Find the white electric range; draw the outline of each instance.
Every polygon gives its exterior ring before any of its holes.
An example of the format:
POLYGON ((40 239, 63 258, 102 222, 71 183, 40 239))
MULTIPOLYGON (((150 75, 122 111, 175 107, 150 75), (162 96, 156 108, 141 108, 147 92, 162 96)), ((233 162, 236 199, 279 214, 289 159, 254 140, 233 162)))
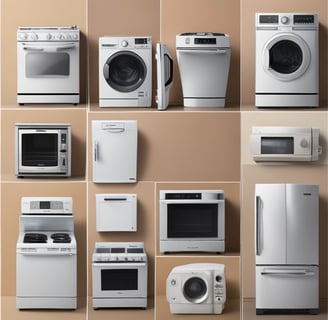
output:
POLYGON ((18 309, 76 309, 77 305, 77 247, 74 232, 73 205, 72 197, 23 197, 21 207, 20 226, 16 249, 16 304, 18 309))

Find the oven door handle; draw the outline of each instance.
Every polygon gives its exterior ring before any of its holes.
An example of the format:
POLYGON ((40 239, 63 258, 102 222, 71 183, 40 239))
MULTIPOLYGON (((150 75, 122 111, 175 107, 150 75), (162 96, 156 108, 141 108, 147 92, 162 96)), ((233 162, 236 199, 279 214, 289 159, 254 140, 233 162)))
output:
POLYGON ((95 267, 115 268, 122 267, 129 267, 127 268, 134 267, 146 267, 147 265, 147 263, 143 262, 138 263, 136 262, 117 262, 119 263, 113 262, 109 262, 105 261, 107 262, 94 262, 91 264, 95 267))
POLYGON ((50 46, 45 45, 41 46, 37 45, 36 46, 30 45, 29 46, 23 45, 23 49, 27 51, 46 52, 56 52, 74 49, 76 45, 73 43, 68 43, 70 44, 62 45, 63 46, 55 45, 48 45, 50 46))
POLYGON ((72 256, 75 255, 71 252, 61 252, 57 253, 53 252, 41 252, 43 253, 37 252, 20 252, 19 254, 23 255, 24 256, 36 256, 40 257, 57 256, 72 256))

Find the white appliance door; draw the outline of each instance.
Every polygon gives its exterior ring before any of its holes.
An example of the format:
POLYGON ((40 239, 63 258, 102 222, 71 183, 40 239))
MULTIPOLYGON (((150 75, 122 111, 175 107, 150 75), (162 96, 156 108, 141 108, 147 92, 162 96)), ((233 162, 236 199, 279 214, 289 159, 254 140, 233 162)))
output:
POLYGON ((94 262, 92 265, 93 298, 122 298, 143 297, 147 297, 147 263, 134 263, 130 262, 114 263, 98 263, 94 262))
POLYGON ((105 231, 137 231, 137 198, 136 194, 96 194, 96 228, 98 232, 105 231))
POLYGON ((319 260, 319 194, 318 185, 301 185, 287 184, 286 189, 287 226, 287 264, 304 264, 319 265, 319 260))
POLYGON ((255 240, 256 260, 256 264, 286 264, 286 184, 256 184, 255 189, 255 240))
POLYGON ((156 48, 156 55, 155 55, 157 63, 157 102, 159 110, 163 110, 167 109, 169 101, 169 92, 173 82, 173 60, 170 54, 167 46, 163 44, 157 43, 156 48))
POLYGON ((49 43, 45 42, 31 43, 22 43, 17 43, 18 66, 18 93, 75 93, 79 92, 79 43, 65 43, 57 42, 49 43))
POLYGON ((283 266, 279 267, 275 266, 267 266, 263 267, 256 267, 256 309, 317 309, 318 307, 319 282, 318 267, 312 266, 283 266))
POLYGON ((16 280, 16 293, 17 297, 76 297, 77 293, 76 255, 68 254, 49 254, 27 253, 25 254, 16 254, 17 259, 16 264, 17 271, 16 280))
POLYGON ((119 121, 105 121, 93 120, 92 125, 93 151, 93 182, 98 183, 135 183, 137 180, 137 120, 119 121))

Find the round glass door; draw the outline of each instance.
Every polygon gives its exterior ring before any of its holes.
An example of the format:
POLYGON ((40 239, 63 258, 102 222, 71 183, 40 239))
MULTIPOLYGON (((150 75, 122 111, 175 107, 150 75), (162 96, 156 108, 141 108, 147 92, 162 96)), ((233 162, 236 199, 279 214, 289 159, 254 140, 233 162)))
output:
POLYGON ((285 33, 287 34, 279 34, 271 38, 266 44, 264 48, 262 60, 264 70, 276 79, 287 81, 294 80, 303 75, 309 66, 310 65, 311 57, 310 49, 304 40, 300 37, 296 35, 285 33))
POLYGON ((288 40, 283 40, 274 44, 269 51, 269 66, 278 73, 287 74, 293 73, 301 67, 303 60, 303 56, 301 48, 295 42, 288 40))
POLYGON ((208 291, 207 285, 205 281, 199 277, 191 277, 184 283, 183 290, 184 297, 189 301, 195 303, 200 303, 204 301, 206 299, 208 291))
POLYGON ((141 57, 134 53, 129 51, 120 51, 111 56, 105 63, 103 71, 106 82, 108 83, 110 87, 120 92, 131 92, 137 89, 141 86, 144 81, 146 77, 147 71, 146 65, 141 57))

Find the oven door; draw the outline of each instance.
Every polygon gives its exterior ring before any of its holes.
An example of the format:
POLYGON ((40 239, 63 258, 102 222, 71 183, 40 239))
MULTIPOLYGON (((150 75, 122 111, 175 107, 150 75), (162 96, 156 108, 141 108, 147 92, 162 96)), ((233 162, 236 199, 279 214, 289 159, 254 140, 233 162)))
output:
POLYGON ((17 52, 18 88, 18 94, 64 94, 79 93, 79 42, 64 43, 58 42, 49 43, 45 42, 31 43, 25 43, 17 42, 17 52))
POLYGON ((68 158, 67 150, 62 148, 62 142, 61 140, 66 132, 66 139, 68 139, 67 135, 67 131, 52 129, 19 129, 18 134, 16 163, 17 175, 30 174, 60 174, 64 175, 68 174, 68 158))
POLYGON ((93 298, 134 298, 147 297, 147 262, 133 263, 98 263, 94 262, 92 265, 93 281, 93 298))
POLYGON ((193 200, 192 202, 187 200, 175 201, 177 200, 162 200, 160 204, 160 239, 163 240, 224 240, 225 221, 224 212, 224 201, 220 200, 204 201, 193 200))
POLYGON ((16 292, 17 298, 60 298, 77 297, 76 265, 76 254, 64 253, 58 254, 25 252, 27 253, 17 253, 16 258, 16 292))

